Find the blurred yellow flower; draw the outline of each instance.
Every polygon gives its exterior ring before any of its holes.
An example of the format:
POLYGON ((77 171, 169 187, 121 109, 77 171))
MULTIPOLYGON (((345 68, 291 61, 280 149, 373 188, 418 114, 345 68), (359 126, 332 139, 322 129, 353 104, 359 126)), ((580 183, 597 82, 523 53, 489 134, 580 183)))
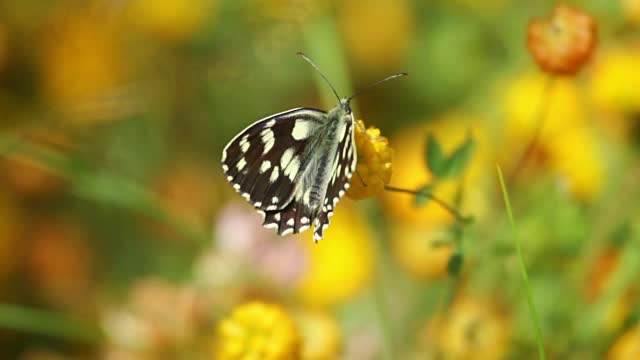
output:
POLYGON ((491 360, 505 358, 508 353, 510 345, 510 329, 508 317, 500 311, 496 304, 489 301, 471 298, 461 298, 454 302, 445 314, 439 315, 429 323, 423 335, 424 342, 443 359, 467 360, 477 359, 479 354, 482 354, 482 359, 491 360))
POLYGON ((390 234, 393 254, 403 268, 409 272, 421 278, 428 279, 432 279, 441 278, 447 276, 448 264, 454 250, 453 244, 447 241, 445 228, 435 226, 419 224, 404 224, 398 223, 391 226, 390 234))
POLYGON ((52 103, 66 116, 66 120, 75 124, 93 123, 99 120, 110 119, 114 111, 123 111, 119 107, 118 96, 126 77, 126 57, 121 49, 115 25, 106 17, 99 16, 90 11, 68 12, 53 19, 48 31, 44 35, 44 45, 41 62, 45 92, 52 103))
POLYGON ((218 0, 165 0, 161 1, 149 0, 135 0, 130 2, 128 13, 130 21, 144 31, 157 36, 162 39, 170 41, 181 41, 201 28, 214 18, 217 14, 218 0))
POLYGON ((640 111, 640 92, 636 90, 640 87, 640 48, 632 47, 603 51, 597 60, 591 72, 590 91, 590 95, 595 105, 605 111, 628 113, 634 113, 640 111))
POLYGON ((301 359, 306 360, 328 360, 337 359, 340 351, 341 341, 341 332, 339 326, 334 317, 323 311, 311 311, 307 310, 296 314, 295 319, 301 332, 302 342, 301 359))
MULTIPOLYGON (((560 136, 564 136, 568 130, 586 123, 584 104, 580 91, 573 80, 566 78, 551 78, 539 72, 522 74, 512 79, 503 91, 503 102, 505 121, 504 127, 505 147, 511 150, 524 149, 534 136, 540 125, 540 121, 544 117, 539 139, 543 143, 560 136)), ((505 155, 513 157, 515 151, 506 151, 505 155)))
POLYGON ((355 126, 355 138, 358 157, 357 172, 353 177, 351 181, 351 186, 347 193, 348 196, 357 200, 377 195, 384 191, 384 187, 391 180, 393 150, 389 145, 388 139, 382 136, 380 130, 374 127, 370 127, 364 131, 365 126, 363 120, 357 120, 361 126, 355 126))
POLYGON ((640 23, 640 0, 621 0, 621 3, 624 16, 629 22, 636 25, 640 23))
POLYGON ((640 327, 635 327, 628 331, 616 340, 609 352, 607 356, 607 360, 632 360, 640 358, 640 327))
POLYGON ((338 12, 340 29, 344 37, 345 46, 353 60, 363 72, 379 73, 392 70, 396 71, 395 67, 403 60, 405 54, 411 43, 415 30, 413 6, 408 0, 374 0, 370 1, 356 0, 349 0, 339 3, 338 12))
POLYGON ((214 350, 215 357, 220 360, 237 359, 291 360, 300 358, 300 339, 295 323, 286 311, 277 305, 254 301, 236 307, 231 315, 220 322, 217 327, 217 337, 214 350))
POLYGON ((582 200, 589 200, 598 194, 603 185, 606 175, 605 161, 595 134, 591 128, 580 127, 572 130, 559 137, 555 137, 549 144, 549 150, 550 165, 552 169, 558 176, 562 186, 575 197, 582 200))
MULTIPOLYGON (((460 212, 479 218, 488 211, 487 193, 485 189, 486 174, 493 169, 493 164, 488 163, 492 152, 486 131, 483 127, 481 119, 462 114, 450 114, 436 120, 403 130, 391 139, 391 143, 395 144, 393 157, 394 171, 393 186, 415 190, 433 182, 434 178, 427 167, 425 157, 427 135, 431 132, 440 143, 445 153, 450 154, 454 149, 465 141, 470 133, 476 142, 476 149, 464 173, 458 179, 446 179, 438 182, 432 191, 437 197, 450 204, 454 203, 455 196, 462 185, 463 197, 460 212)), ((389 214, 398 220, 436 225, 449 224, 453 219, 452 215, 432 200, 422 207, 415 207, 415 197, 386 191, 383 196, 384 204, 389 214)))
POLYGON ((541 74, 524 74, 517 78, 506 88, 503 96, 505 121, 504 130, 504 148, 510 150, 501 152, 500 163, 509 171, 514 171, 515 167, 522 166, 522 158, 530 143, 536 138, 535 146, 526 159, 527 165, 534 164, 539 168, 549 169, 559 177, 561 185, 574 196, 579 199, 588 200, 597 194, 601 188, 606 175, 604 158, 594 129, 588 124, 581 92, 573 80, 562 78, 550 79, 541 74))
POLYGON ((327 306, 337 304, 349 300, 368 285, 372 275, 374 263, 375 249, 373 245, 374 235, 364 221, 347 201, 343 200, 336 209, 335 215, 332 219, 331 225, 325 232, 324 240, 318 243, 312 241, 310 232, 305 233, 302 238, 308 261, 306 271, 302 274, 298 287, 298 294, 305 303, 316 306, 327 306))

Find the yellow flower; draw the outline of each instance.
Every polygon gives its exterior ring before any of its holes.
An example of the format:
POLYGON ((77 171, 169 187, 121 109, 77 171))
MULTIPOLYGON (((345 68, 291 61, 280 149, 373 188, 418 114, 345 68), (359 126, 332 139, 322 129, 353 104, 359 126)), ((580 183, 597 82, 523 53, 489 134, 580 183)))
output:
POLYGON ((339 326, 334 317, 323 311, 305 311, 298 313, 295 317, 303 339, 302 344, 301 359, 306 360, 329 360, 338 358, 341 342, 341 334, 339 326))
POLYGON ((591 129, 582 127, 574 129, 560 137, 555 138, 549 145, 549 151, 550 165, 552 169, 559 177, 562 186, 575 197, 582 200, 589 200, 598 194, 603 184, 606 175, 605 162, 595 135, 591 129))
POLYGON ((374 127, 370 127, 363 132, 365 126, 363 120, 358 120, 359 126, 355 126, 355 138, 358 157, 357 173, 352 177, 350 189, 347 191, 347 195, 352 198, 357 200, 374 196, 382 192, 391 179, 393 150, 389 145, 388 139, 382 136, 380 130, 374 127))
POLYGON ((307 267, 298 285, 298 293, 301 299, 308 304, 315 306, 328 306, 347 301, 359 293, 362 289, 368 285, 373 270, 375 251, 372 243, 374 235, 361 218, 344 199, 337 207, 331 225, 325 232, 324 240, 316 244, 312 241, 310 232, 305 233, 301 240, 307 254, 307 267))
MULTIPOLYGON (((450 204, 454 203, 455 196, 462 185, 463 195, 461 212, 478 218, 487 212, 488 204, 485 184, 489 178, 485 175, 494 168, 489 164, 490 146, 481 119, 461 114, 450 114, 436 120, 411 128, 406 129, 392 138, 394 146, 394 177, 393 186, 415 190, 433 182, 434 178, 427 167, 425 157, 427 134, 432 133, 442 146, 445 153, 449 154, 467 139, 469 132, 476 142, 476 149, 465 171, 459 178, 440 180, 432 191, 437 197, 450 204)), ((452 215, 432 200, 422 207, 415 207, 414 196, 387 191, 383 195, 384 204, 389 214, 399 221, 437 225, 450 224, 453 220, 452 215)))
POLYGON ((640 86, 640 49, 634 48, 618 49, 604 52, 593 68, 590 85, 590 95, 596 105, 603 110, 616 112, 629 113, 640 111, 640 94, 637 90, 640 86))
POLYGON ((446 313, 435 318, 427 327, 423 337, 431 350, 440 354, 442 358, 460 360, 477 358, 478 354, 482 354, 482 359, 492 360, 505 358, 509 349, 509 324, 506 315, 501 312, 495 304, 489 301, 470 298, 463 298, 456 301, 446 313))
POLYGON ((129 17, 133 23, 141 29, 169 41, 181 41, 202 27, 217 14, 217 0, 165 0, 161 1, 149 0, 133 0, 129 6, 128 13, 129 17))
POLYGON ((429 279, 444 278, 447 274, 448 263, 453 253, 454 248, 452 243, 446 242, 445 229, 441 227, 419 224, 396 224, 391 229, 392 250, 394 255, 404 269, 421 278, 429 279))
POLYGON ((231 315, 220 322, 217 327, 217 339, 214 351, 216 359, 262 359, 266 360, 287 359, 299 359, 300 349, 300 340, 297 328, 292 319, 286 311, 277 305, 255 301, 238 306, 231 315))
POLYGON ((619 338, 616 341, 610 350, 607 357, 608 360, 625 360, 638 359, 640 356, 640 327, 635 327, 624 334, 619 338))
POLYGON ((392 70, 401 62, 406 51, 410 46, 414 31, 414 13, 411 4, 406 0, 375 0, 371 1, 349 0, 340 3, 338 16, 341 32, 344 36, 345 45, 353 59, 363 71, 377 73, 392 70))
MULTIPOLYGON (((503 101, 505 121, 504 128, 505 146, 510 149, 522 152, 538 130, 541 119, 544 117, 539 139, 544 143, 556 137, 563 136, 570 130, 585 123, 584 106, 579 89, 572 80, 564 78, 557 78, 550 80, 546 75, 539 73, 528 73, 517 76, 504 90, 503 101), (546 106, 546 111, 540 110, 546 106)), ((513 158, 517 158, 512 150, 504 153, 513 158)))

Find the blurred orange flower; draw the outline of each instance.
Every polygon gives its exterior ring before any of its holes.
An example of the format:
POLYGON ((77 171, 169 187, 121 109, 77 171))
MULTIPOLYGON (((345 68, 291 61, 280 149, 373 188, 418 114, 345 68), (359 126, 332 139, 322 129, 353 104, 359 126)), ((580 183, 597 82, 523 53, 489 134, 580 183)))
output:
POLYGON ((129 2, 128 9, 128 15, 131 22, 142 30, 157 36, 162 39, 170 41, 181 41, 185 39, 214 19, 217 13, 218 5, 218 0, 165 0, 161 1, 149 0, 135 0, 129 2))
MULTIPOLYGON (((437 119, 402 131, 392 138, 391 142, 395 144, 393 157, 394 171, 394 186, 415 190, 432 183, 435 179, 426 166, 425 153, 428 133, 432 133, 441 144, 445 153, 450 153, 471 135, 476 142, 476 150, 465 171, 459 178, 438 180, 433 189, 433 194, 447 203, 453 204, 457 192, 462 188, 463 194, 461 212, 479 218, 487 213, 488 203, 486 187, 488 179, 487 174, 491 167, 488 162, 491 157, 492 149, 482 120, 470 115, 452 113, 437 119)), ((384 205, 389 214, 399 221, 437 225, 450 224, 453 220, 452 214, 433 201, 421 207, 415 207, 415 197, 386 191, 383 195, 384 205)))
POLYGON ((31 225, 31 234, 29 240, 28 272, 31 278, 39 292, 50 301, 56 304, 78 309, 90 305, 89 295, 95 274, 93 250, 89 244, 89 237, 87 233, 78 223, 59 220, 48 219, 31 225))
POLYGON ((356 172, 351 181, 351 186, 347 192, 348 196, 357 200, 362 199, 380 194, 391 179, 393 150, 389 145, 388 139, 382 136, 380 130, 374 127, 370 127, 364 131, 365 126, 363 120, 357 120, 361 126, 355 126, 355 138, 358 158, 358 162, 356 172))
POLYGON ((307 261, 307 266, 298 284, 298 294, 304 303, 315 306, 328 306, 344 302, 354 297, 369 284, 373 271, 375 253, 373 233, 364 220, 353 208, 349 203, 343 200, 337 208, 330 227, 326 230, 324 240, 318 243, 312 241, 310 232, 303 234, 301 241, 305 249, 307 261))
POLYGON ((13 272, 18 264, 19 257, 16 255, 23 238, 24 231, 26 227, 23 210, 14 199, 9 192, 2 192, 0 195, 0 284, 3 284, 13 272))
POLYGON ((171 162, 155 180, 153 187, 156 191, 162 208, 171 216, 184 224, 198 230, 205 229, 210 222, 218 196, 215 185, 224 179, 217 179, 208 166, 197 161, 180 159, 171 162))
POLYGON ((535 19, 531 20, 528 27, 527 40, 528 49, 541 69, 552 74, 571 75, 576 74, 590 58, 595 48, 597 40, 597 27, 593 17, 577 9, 562 4, 555 7, 552 19, 535 19))
POLYGON ((117 28, 108 17, 86 10, 73 12, 66 11, 53 18, 45 33, 43 33, 43 45, 41 63, 45 93, 51 102, 66 116, 65 120, 73 124, 89 124, 101 120, 111 119, 126 109, 122 91, 127 75, 126 56, 123 51, 118 34, 117 28))
POLYGON ((2 73, 9 59, 9 38, 7 26, 0 22, 0 74, 2 73))
POLYGON ((300 358, 300 338, 297 327, 291 317, 284 309, 277 305, 255 301, 236 307, 231 315, 220 322, 217 327, 214 353, 217 359, 256 359, 273 360, 296 359, 300 358))
POLYGON ((338 11, 340 29, 344 37, 345 46, 353 60, 363 72, 377 74, 394 69, 403 59, 406 52, 409 48, 415 31, 414 13, 410 2, 406 0, 375 0, 371 1, 353 0, 341 1, 338 11))

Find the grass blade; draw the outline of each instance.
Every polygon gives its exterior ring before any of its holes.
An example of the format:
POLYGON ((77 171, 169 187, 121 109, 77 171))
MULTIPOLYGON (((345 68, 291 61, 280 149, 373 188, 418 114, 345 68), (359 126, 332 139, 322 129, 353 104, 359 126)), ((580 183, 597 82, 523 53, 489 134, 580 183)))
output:
POLYGON ((497 165, 497 171, 508 217, 512 231, 512 236, 518 255, 522 275, 527 296, 527 300, 531 319, 535 329, 537 343, 539 356, 539 359, 545 360, 546 358, 539 321, 530 286, 525 262, 521 246, 517 236, 516 228, 512 213, 509 197, 501 169, 499 165, 497 165))

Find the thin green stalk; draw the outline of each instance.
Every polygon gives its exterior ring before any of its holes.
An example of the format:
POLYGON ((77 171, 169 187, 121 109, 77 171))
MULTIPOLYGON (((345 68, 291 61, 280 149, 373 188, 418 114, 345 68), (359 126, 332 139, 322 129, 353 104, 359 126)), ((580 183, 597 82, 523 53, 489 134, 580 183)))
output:
POLYGON ((502 172, 500 166, 497 164, 497 171, 508 217, 511 226, 512 236, 518 255, 522 275, 524 282, 529 310, 530 314, 535 330, 538 349, 539 359, 545 360, 546 358, 542 337, 541 328, 539 322, 536 308, 533 300, 533 296, 529 282, 526 266, 523 253, 520 242, 518 241, 516 228, 511 209, 511 205, 502 172))
POLYGON ((0 304, 0 328, 5 329, 67 339, 73 341, 94 344, 102 342, 104 337, 101 330, 97 325, 88 323, 78 320, 50 311, 30 308, 7 304, 0 304))

